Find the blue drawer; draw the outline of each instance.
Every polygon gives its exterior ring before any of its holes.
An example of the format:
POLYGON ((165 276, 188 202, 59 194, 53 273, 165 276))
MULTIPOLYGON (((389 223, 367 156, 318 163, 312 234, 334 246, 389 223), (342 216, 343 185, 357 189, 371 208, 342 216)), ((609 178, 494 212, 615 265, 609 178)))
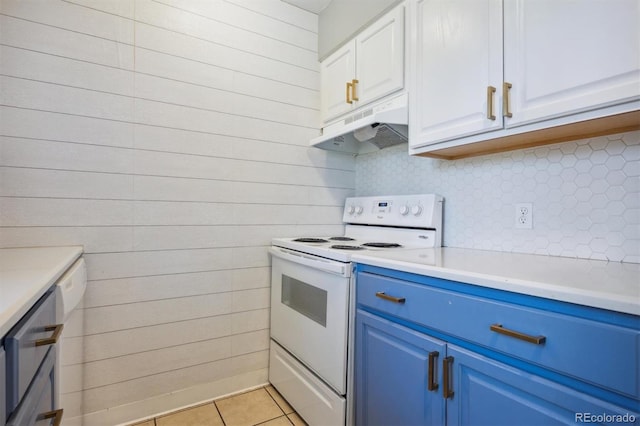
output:
POLYGON ((61 328, 54 330, 56 317, 55 291, 50 291, 41 298, 34 306, 11 330, 5 339, 6 362, 9 367, 6 372, 7 394, 7 405, 6 410, 9 415, 13 412, 26 392, 34 376, 38 370, 48 351, 54 345, 61 328))
MULTIPOLYGON (((48 350, 43 362, 34 376, 33 380, 23 398, 17 408, 12 414, 7 422, 7 426, 32 426, 41 421, 48 419, 53 419, 57 416, 62 417, 62 410, 54 411, 54 382, 56 354, 56 348, 51 346, 48 350)), ((51 424, 50 420, 45 424, 51 424)))
POLYGON ((357 304, 467 341, 590 383, 636 398, 640 397, 640 330, 621 327, 571 316, 484 298, 367 273, 359 273, 356 280, 357 304), (397 303, 380 297, 388 296, 405 299, 403 303, 397 303), (521 340, 528 336, 542 340, 538 343, 521 340), (506 334, 511 330, 527 336, 517 336, 506 334))

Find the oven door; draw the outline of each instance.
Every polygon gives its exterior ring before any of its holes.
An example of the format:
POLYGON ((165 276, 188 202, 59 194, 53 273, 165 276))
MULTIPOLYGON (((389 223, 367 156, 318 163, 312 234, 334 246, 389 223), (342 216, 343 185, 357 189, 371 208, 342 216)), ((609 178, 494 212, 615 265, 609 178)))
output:
POLYGON ((350 263, 337 262, 273 246, 269 251, 272 255, 271 330, 271 337, 309 368, 341 395, 346 394, 346 370, 349 286, 351 269, 350 263))

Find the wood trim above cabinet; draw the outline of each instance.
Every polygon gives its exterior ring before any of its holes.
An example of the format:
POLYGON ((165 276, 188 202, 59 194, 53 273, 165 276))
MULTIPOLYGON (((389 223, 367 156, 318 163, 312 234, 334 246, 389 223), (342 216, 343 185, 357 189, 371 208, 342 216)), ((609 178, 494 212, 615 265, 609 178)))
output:
POLYGON ((522 133, 500 137, 493 139, 421 153, 413 155, 441 159, 452 160, 534 147, 618 133, 640 130, 640 110, 629 112, 553 127, 522 133))

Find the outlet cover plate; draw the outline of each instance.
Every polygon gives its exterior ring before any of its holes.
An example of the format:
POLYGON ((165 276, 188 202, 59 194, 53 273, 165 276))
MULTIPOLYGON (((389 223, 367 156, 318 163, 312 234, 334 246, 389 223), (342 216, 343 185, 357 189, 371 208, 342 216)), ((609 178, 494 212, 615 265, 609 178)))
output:
POLYGON ((520 229, 533 229, 533 208, 532 203, 517 203, 515 206, 515 228, 520 229))

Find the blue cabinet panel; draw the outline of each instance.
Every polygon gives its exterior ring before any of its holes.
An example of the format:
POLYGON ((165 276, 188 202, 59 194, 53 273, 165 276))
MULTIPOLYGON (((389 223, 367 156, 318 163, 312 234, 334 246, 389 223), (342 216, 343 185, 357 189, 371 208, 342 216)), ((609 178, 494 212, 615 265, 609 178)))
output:
POLYGON ((433 382, 440 384, 438 361, 444 357, 445 346, 443 342, 377 317, 362 311, 358 311, 356 317, 356 424, 365 426, 443 425, 445 418, 444 400, 440 392, 441 386, 428 391, 429 369, 429 352, 439 351, 439 357, 433 360, 434 372, 433 382))
POLYGON ((4 425, 6 418, 6 365, 4 348, 0 345, 0 425, 4 425))
POLYGON ((447 334, 532 363, 569 376, 638 399, 640 395, 640 330, 601 322, 485 298, 373 274, 360 272, 357 276, 357 304, 362 306, 422 325, 436 331, 447 334), (489 330, 493 324, 499 324, 504 328, 536 337, 544 336, 544 342, 535 344, 489 330), (405 303, 400 304, 387 301, 375 296, 379 292, 405 299, 405 303))
POLYGON ((35 344, 38 340, 51 338, 53 331, 48 329, 56 323, 56 309, 55 292, 50 291, 39 300, 34 306, 11 330, 4 340, 7 362, 10 367, 7 371, 7 409, 10 414, 15 409, 25 393, 48 351, 53 343, 39 345, 35 344))
POLYGON ((609 416, 610 421, 601 422, 601 424, 615 424, 616 416, 640 419, 639 414, 589 396, 553 382, 525 372, 459 347, 448 345, 447 355, 453 357, 452 379, 454 396, 448 400, 447 411, 447 425, 490 425, 491 426, 577 424, 577 416, 590 414, 609 416))
MULTIPOLYGON (((42 418, 45 413, 52 413, 54 408, 55 365, 56 357, 56 347, 51 347, 48 351, 44 360, 37 371, 22 400, 7 422, 7 426, 32 426, 38 424, 51 424, 51 420, 42 418)), ((57 414, 61 416, 62 412, 57 414)))
POLYGON ((399 272, 357 265, 356 285, 355 409, 357 425, 543 425, 587 423, 608 424, 640 424, 640 318, 629 315, 566 304, 547 310, 539 298, 521 294, 515 302, 508 292, 493 290, 484 294, 481 287, 407 274, 399 276, 399 272), (439 385, 439 393, 428 389, 428 353, 437 350, 439 362, 434 376, 439 385), (445 399, 443 388, 450 390, 445 399))

